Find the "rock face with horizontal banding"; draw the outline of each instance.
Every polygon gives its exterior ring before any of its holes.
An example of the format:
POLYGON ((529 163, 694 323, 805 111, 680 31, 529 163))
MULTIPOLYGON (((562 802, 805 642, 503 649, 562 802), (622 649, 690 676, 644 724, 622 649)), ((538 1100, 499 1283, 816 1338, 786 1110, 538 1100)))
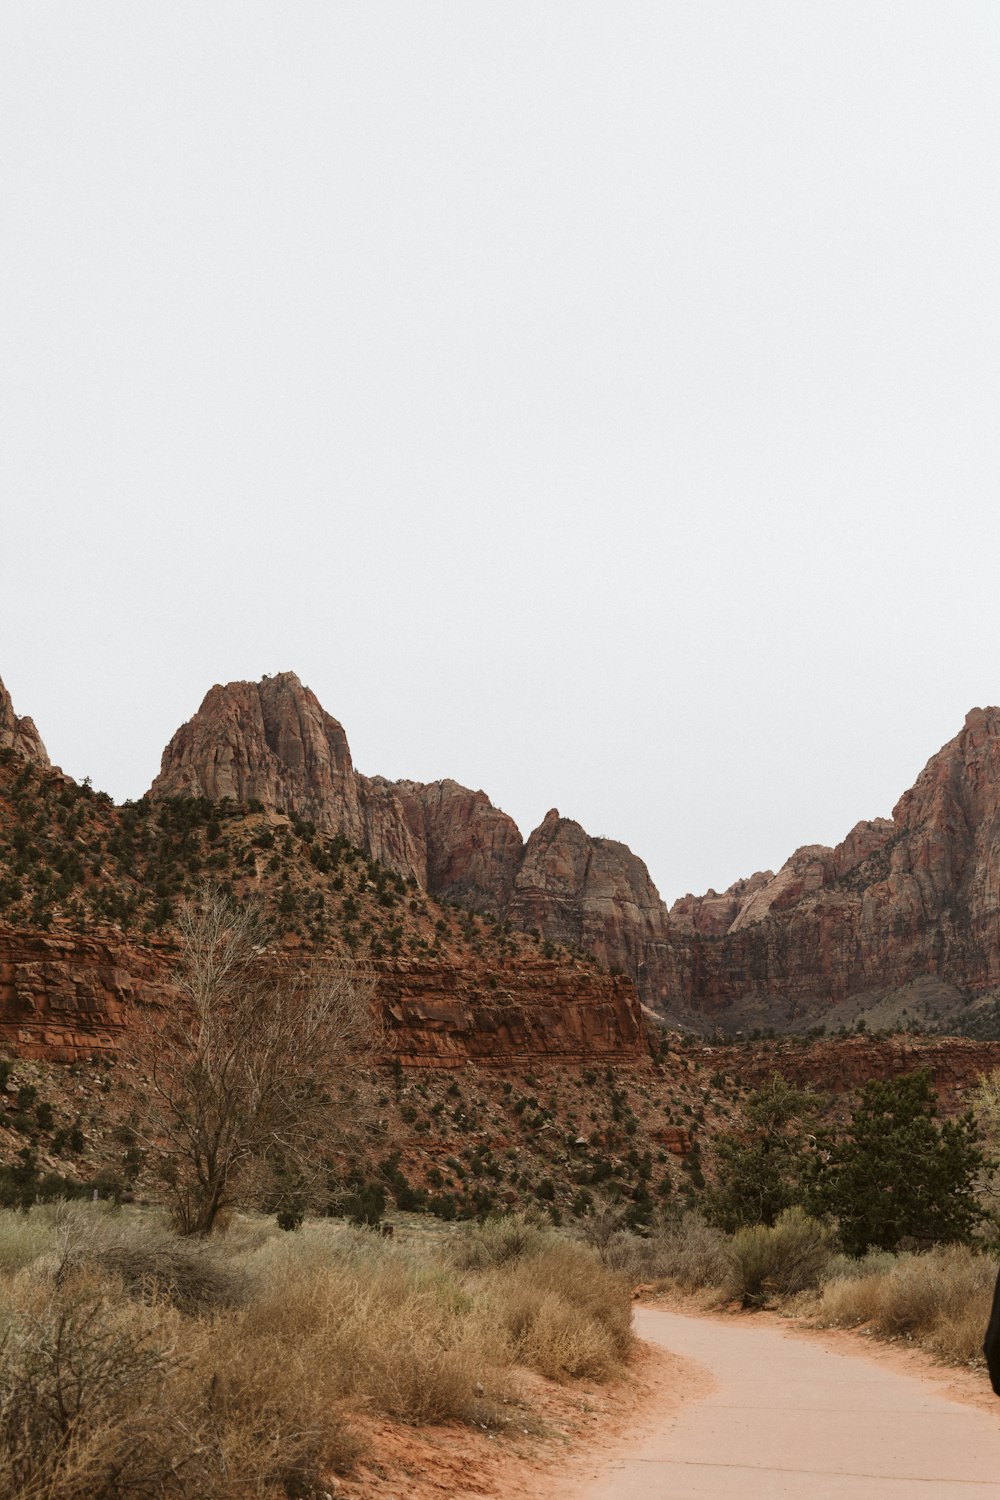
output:
MULTIPOLYGON (((631 982, 582 965, 575 967, 539 959, 508 967, 499 983, 483 967, 417 960, 386 961, 375 967, 376 996, 386 1022, 386 1052, 410 1064, 449 1068, 472 1061, 505 1067, 527 1061, 636 1061, 648 1054, 645 1023, 631 982)), ((154 947, 125 941, 111 931, 99 937, 0 929, 0 1053, 56 1063, 116 1054, 136 1007, 179 1004, 172 977, 176 955, 165 943, 154 947)))

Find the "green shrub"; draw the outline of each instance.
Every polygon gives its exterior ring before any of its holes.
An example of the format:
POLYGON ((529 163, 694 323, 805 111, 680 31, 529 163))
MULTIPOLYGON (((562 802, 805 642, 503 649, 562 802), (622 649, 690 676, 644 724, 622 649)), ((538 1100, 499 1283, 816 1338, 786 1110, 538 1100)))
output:
POLYGON ((832 1252, 832 1231, 797 1208, 790 1208, 780 1215, 773 1226, 753 1225, 737 1231, 725 1245, 723 1286, 728 1295, 739 1298, 744 1307, 764 1306, 774 1297, 791 1296, 818 1285, 830 1261, 832 1252))

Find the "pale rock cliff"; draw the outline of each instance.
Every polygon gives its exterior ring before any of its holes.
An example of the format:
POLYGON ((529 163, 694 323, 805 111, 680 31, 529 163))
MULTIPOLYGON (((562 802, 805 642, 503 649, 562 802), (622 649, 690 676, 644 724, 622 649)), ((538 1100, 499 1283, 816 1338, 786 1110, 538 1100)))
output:
POLYGON ((40 767, 49 768, 51 763, 44 745, 31 717, 19 717, 15 714, 12 699, 0 679, 0 750, 11 749, 18 755, 40 767))

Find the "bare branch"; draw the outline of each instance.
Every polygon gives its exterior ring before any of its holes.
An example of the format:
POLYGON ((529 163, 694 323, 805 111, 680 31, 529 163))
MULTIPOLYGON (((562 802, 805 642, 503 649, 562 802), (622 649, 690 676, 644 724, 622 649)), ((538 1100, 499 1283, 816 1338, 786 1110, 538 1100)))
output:
POLYGON ((183 1231, 208 1233, 220 1209, 232 1202, 259 1202, 280 1172, 304 1182, 315 1177, 331 1151, 350 1129, 344 1091, 354 1094, 354 1112, 379 1030, 374 1011, 374 983, 371 971, 328 957, 302 968, 270 950, 260 908, 237 906, 221 892, 211 891, 181 913, 182 954, 177 977, 178 1005, 137 1014, 124 1051, 140 1074, 139 1133, 171 1197, 176 1221, 183 1231))

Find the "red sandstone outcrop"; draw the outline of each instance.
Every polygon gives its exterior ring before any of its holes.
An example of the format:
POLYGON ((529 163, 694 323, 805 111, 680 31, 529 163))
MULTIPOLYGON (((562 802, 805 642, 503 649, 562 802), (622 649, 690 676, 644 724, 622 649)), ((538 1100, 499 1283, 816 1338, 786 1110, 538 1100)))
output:
POLYGON ((529 838, 506 915, 513 924, 528 930, 536 928, 551 940, 591 952, 608 967, 622 970, 640 983, 642 993, 657 993, 671 972, 668 953, 669 917, 644 863, 622 843, 589 836, 580 825, 552 810, 529 838))
POLYGON ((895 1036, 879 1039, 866 1037, 828 1038, 807 1045, 790 1041, 753 1047, 719 1046, 707 1049, 702 1063, 748 1087, 759 1087, 778 1072, 793 1085, 838 1094, 851 1091, 872 1080, 885 1081, 926 1068, 943 1101, 950 1105, 963 1098, 982 1075, 1000 1067, 1000 1042, 986 1042, 957 1037, 933 1039, 895 1036))
POLYGON ((743 905, 724 934, 709 944, 675 945, 674 995, 701 1010, 724 1008, 751 997, 772 997, 794 1006, 817 1000, 836 1001, 875 990, 897 989, 918 977, 932 975, 967 991, 984 991, 1000 982, 1000 709, 972 710, 961 733, 932 758, 914 786, 899 801, 891 818, 859 824, 835 850, 812 846, 800 850, 743 905))
POLYGON ((130 1008, 140 997, 148 1003, 157 1003, 169 996, 167 964, 158 954, 132 946, 111 935, 105 938, 0 928, 0 1054, 65 1063, 114 1051, 127 1024, 130 1008))
POLYGON ((10 696, 0 679, 0 749, 11 749, 20 756, 39 766, 48 768, 50 764, 49 756, 33 721, 30 717, 17 717, 10 696))
POLYGON ((441 1066, 471 1061, 502 1065, 525 1060, 577 1061, 599 1059, 636 1061, 648 1054, 644 1025, 632 984, 624 978, 585 970, 575 971, 541 958, 505 973, 496 989, 488 987, 485 976, 443 965, 402 962, 381 966, 378 986, 385 1003, 391 1049, 404 1063, 441 1066))
POLYGON ((364 776, 355 770, 344 730, 293 673, 282 673, 257 683, 239 682, 211 688, 195 716, 178 730, 164 752, 160 773, 152 785, 151 796, 200 795, 216 800, 260 801, 266 808, 307 820, 326 833, 340 834, 382 864, 438 896, 497 915, 508 899, 523 846, 517 826, 484 795, 446 779, 429 785, 364 776))
MULTIPOLYGON (((527 1060, 636 1060, 649 1054, 644 1023, 633 985, 623 978, 538 958, 489 975, 484 968, 429 961, 387 961, 377 967, 377 993, 385 1011, 389 1051, 406 1062, 446 1067, 472 1061, 502 1065, 527 1060)), ((0 928, 0 1054, 64 1063, 116 1052, 135 1004, 175 1004, 171 980, 171 958, 165 952, 124 942, 109 934, 101 938, 0 928)))
POLYGON ((404 781, 389 784, 372 777, 367 783, 368 789, 385 786, 401 805, 408 828, 423 858, 423 875, 418 882, 437 897, 458 903, 467 908, 499 915, 506 909, 524 853, 524 844, 514 820, 493 805, 483 791, 472 791, 449 779, 427 784, 404 781))
POLYGON ((631 975, 644 1001, 655 1008, 719 1011, 762 999, 780 1001, 791 1014, 810 1004, 903 985, 928 974, 968 990, 1000 983, 1000 709, 974 710, 961 733, 934 758, 889 818, 859 823, 835 849, 805 845, 777 873, 761 872, 721 893, 683 897, 668 914, 643 863, 624 844, 590 837, 578 824, 551 812, 524 845, 515 824, 484 795, 446 780, 429 785, 362 776, 354 770, 344 731, 292 673, 212 689, 198 713, 170 742, 152 794, 199 793, 215 798, 256 799, 344 836, 431 893, 495 915, 558 942, 587 949, 608 966, 631 975))
POLYGON ((236 682, 211 688, 195 716, 177 731, 163 753, 160 772, 152 785, 151 796, 204 796, 217 801, 227 797, 243 804, 257 799, 268 808, 310 821, 325 832, 343 834, 355 845, 364 844, 364 819, 346 734, 340 724, 324 711, 313 693, 292 673, 282 673, 256 683, 236 682))

